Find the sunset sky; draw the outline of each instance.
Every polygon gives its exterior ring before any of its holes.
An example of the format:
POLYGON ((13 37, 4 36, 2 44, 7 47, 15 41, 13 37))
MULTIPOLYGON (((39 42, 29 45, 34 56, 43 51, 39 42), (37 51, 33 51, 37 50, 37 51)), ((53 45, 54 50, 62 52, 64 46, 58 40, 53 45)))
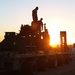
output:
POLYGON ((42 16, 43 20, 43 23, 46 23, 47 27, 48 28, 51 40, 51 44, 53 45, 54 44, 59 44, 60 39, 59 35, 60 37, 59 33, 60 35, 60 31, 67 31, 67 42, 68 44, 72 44, 75 43, 75 0, 0 0, 0 41, 2 41, 4 37, 5 32, 9 32, 13 31, 19 33, 20 28, 21 24, 27 24, 31 25, 32 17, 32 10, 37 6, 39 7, 38 14, 38 16, 39 20, 42 16))

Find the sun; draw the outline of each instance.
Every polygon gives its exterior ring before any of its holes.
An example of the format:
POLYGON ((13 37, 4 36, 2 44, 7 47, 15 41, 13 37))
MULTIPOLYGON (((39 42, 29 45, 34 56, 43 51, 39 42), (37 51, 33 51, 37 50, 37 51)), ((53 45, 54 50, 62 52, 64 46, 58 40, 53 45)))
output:
POLYGON ((52 26, 52 30, 49 26, 48 29, 50 37, 50 45, 54 47, 58 45, 59 43, 60 45, 60 32, 59 28, 53 27, 52 26))
POLYGON ((56 46, 59 44, 60 44, 60 40, 59 33, 57 32, 52 32, 50 35, 50 45, 55 47, 56 46))

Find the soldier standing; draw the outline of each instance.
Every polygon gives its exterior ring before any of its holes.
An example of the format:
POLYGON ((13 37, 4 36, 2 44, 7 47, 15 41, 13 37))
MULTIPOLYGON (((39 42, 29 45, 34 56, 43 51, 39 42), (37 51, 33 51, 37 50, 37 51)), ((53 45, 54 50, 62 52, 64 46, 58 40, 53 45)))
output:
POLYGON ((38 22, 38 30, 41 32, 43 29, 43 21, 42 23, 43 18, 41 18, 38 22))
POLYGON ((34 22, 37 22, 38 20, 37 12, 38 8, 37 6, 32 12, 32 17, 34 22))

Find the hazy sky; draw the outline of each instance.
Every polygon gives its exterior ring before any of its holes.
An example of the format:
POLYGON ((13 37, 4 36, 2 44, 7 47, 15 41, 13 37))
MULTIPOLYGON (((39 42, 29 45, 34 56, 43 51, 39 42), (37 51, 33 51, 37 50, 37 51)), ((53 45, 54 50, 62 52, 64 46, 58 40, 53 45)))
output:
POLYGON ((59 43, 59 37, 60 31, 67 31, 67 42, 70 43, 74 43, 75 41, 75 0, 0 0, 0 42, 3 39, 5 31, 6 32, 11 32, 9 31, 19 32, 21 24, 29 24, 30 26, 32 19, 32 11, 37 5, 39 8, 38 13, 38 17, 40 20, 41 16, 43 18, 43 22, 46 23, 48 29, 50 34, 51 39, 51 43, 59 43))

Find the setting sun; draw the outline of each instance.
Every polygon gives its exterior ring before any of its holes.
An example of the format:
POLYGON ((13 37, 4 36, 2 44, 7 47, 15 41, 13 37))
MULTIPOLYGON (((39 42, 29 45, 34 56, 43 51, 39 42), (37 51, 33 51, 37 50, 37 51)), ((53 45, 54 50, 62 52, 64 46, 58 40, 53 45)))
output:
POLYGON ((53 46, 57 46, 55 45, 60 44, 60 30, 59 29, 61 28, 59 28, 54 25, 51 27, 52 28, 48 27, 50 38, 50 45, 53 46))

